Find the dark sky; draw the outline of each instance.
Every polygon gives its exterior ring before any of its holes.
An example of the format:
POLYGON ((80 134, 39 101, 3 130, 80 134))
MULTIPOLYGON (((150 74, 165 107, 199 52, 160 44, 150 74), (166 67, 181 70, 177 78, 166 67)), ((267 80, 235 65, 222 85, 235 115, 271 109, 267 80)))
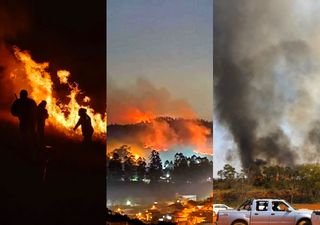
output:
POLYGON ((81 89, 87 93, 92 99, 92 103, 94 108, 101 112, 105 112, 106 96, 106 0, 87 1, 67 0, 10 0, 1 4, 14 16, 22 17, 19 20, 26 26, 7 40, 8 43, 17 45, 21 49, 30 51, 34 59, 40 62, 48 61, 50 64, 49 71, 54 73, 58 69, 68 69, 71 73, 71 80, 79 83, 81 89))

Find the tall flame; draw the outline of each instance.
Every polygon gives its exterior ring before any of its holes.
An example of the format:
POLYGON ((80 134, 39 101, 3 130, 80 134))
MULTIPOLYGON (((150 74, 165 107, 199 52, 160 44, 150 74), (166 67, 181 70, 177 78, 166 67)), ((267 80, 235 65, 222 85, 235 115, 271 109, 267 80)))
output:
POLYGON ((95 137, 101 138, 105 138, 106 134, 106 116, 95 112, 88 104, 90 100, 89 96, 85 96, 82 102, 86 104, 80 104, 76 99, 82 92, 77 83, 69 82, 70 72, 65 70, 56 71, 61 85, 67 85, 70 92, 68 96, 69 100, 67 104, 60 101, 55 97, 54 93, 53 82, 50 73, 45 70, 49 67, 49 62, 39 63, 34 61, 29 53, 25 51, 21 51, 18 47, 13 47, 14 53, 17 60, 21 63, 23 72, 18 74, 18 72, 13 71, 10 77, 15 80, 19 76, 25 76, 21 79, 27 80, 25 85, 29 87, 29 95, 38 103, 44 100, 47 102, 47 107, 49 115, 48 123, 69 136, 78 136, 80 133, 79 129, 76 134, 72 129, 79 119, 78 112, 80 108, 87 108, 87 113, 91 118, 93 128, 95 137))

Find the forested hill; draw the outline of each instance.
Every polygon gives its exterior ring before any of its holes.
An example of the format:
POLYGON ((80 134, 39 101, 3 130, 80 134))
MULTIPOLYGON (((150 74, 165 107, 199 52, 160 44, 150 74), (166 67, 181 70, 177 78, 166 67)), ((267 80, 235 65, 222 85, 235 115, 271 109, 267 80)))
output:
POLYGON ((171 129, 176 130, 176 131, 182 129, 180 128, 184 126, 184 124, 189 123, 196 124, 200 126, 210 130, 210 134, 207 134, 208 138, 212 137, 213 133, 213 125, 212 121, 208 121, 201 119, 186 119, 182 118, 162 117, 158 117, 152 121, 144 121, 139 123, 129 124, 114 124, 108 125, 107 130, 108 139, 109 138, 115 138, 138 133, 143 133, 148 130, 152 129, 154 122, 163 123, 168 125, 171 129))

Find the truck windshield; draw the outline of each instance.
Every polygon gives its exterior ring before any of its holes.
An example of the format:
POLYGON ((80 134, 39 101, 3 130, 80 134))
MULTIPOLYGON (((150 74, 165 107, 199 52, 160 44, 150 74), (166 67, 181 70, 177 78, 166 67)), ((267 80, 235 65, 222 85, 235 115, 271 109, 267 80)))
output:
POLYGON ((250 200, 247 200, 243 203, 236 209, 240 210, 246 210, 250 211, 251 210, 252 200, 253 199, 248 199, 250 200))
POLYGON ((286 201, 284 201, 289 207, 295 210, 297 209, 295 208, 290 204, 286 201))

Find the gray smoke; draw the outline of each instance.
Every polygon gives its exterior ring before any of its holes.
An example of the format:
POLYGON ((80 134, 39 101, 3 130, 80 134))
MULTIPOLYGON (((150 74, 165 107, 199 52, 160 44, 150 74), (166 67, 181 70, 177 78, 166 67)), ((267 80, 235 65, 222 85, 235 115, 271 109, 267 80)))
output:
POLYGON ((320 31, 312 30, 311 26, 320 21, 320 17, 312 9, 320 6, 316 1, 285 0, 281 1, 275 0, 216 0, 214 4, 214 71, 215 113, 219 122, 228 128, 238 148, 243 168, 247 168, 258 158, 262 158, 270 162, 286 165, 297 162, 300 149, 306 149, 304 140, 308 138, 308 132, 313 129, 313 122, 316 118, 320 108, 316 96, 320 81, 318 77, 320 57, 318 45, 320 31))

